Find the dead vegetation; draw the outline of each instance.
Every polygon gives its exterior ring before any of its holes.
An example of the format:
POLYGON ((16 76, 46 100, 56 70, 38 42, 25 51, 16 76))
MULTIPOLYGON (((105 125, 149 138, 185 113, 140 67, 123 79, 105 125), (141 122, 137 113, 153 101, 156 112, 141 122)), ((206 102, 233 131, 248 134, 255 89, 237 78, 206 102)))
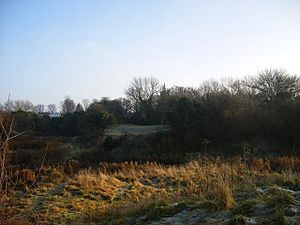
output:
POLYGON ((34 166, 30 168, 8 167, 9 141, 20 134, 12 135, 12 126, 13 120, 5 123, 3 117, 0 117, 1 129, 1 155, 0 224, 148 224, 160 224, 160 217, 164 221, 174 220, 185 221, 191 216, 199 221, 215 220, 217 224, 242 224, 248 221, 251 216, 258 220, 262 218, 262 213, 266 214, 266 221, 299 221, 299 215, 294 211, 299 209, 299 200, 300 180, 299 175, 300 161, 298 157, 284 157, 271 159, 251 158, 245 160, 239 157, 229 159, 213 158, 201 158, 178 165, 166 165, 153 162, 140 163, 136 162, 110 163, 103 162, 94 168, 81 168, 79 162, 75 160, 67 160, 62 164, 49 163, 44 165, 46 154, 55 159, 60 152, 64 153, 64 149, 57 143, 44 144, 42 139, 31 142, 18 142, 12 143, 24 149, 36 148, 40 154, 39 167, 34 166), (224 218, 216 217, 215 211, 224 218))
POLYGON ((35 180, 36 174, 29 170, 19 171, 19 178, 16 182, 15 189, 0 200, 8 207, 1 207, 2 224, 11 224, 9 219, 21 217, 29 223, 50 224, 56 223, 63 224, 103 224, 126 224, 130 218, 131 224, 145 224, 164 216, 171 216, 182 211, 200 209, 211 211, 226 212, 234 211, 236 216, 242 213, 247 216, 256 210, 256 206, 263 203, 262 207, 276 208, 280 205, 284 205, 283 210, 296 203, 292 196, 276 187, 281 187, 293 190, 299 190, 300 184, 298 166, 299 159, 292 157, 267 161, 257 159, 251 168, 239 158, 228 160, 217 158, 212 158, 199 161, 191 161, 183 165, 163 165, 151 162, 141 164, 136 162, 112 163, 101 163, 97 169, 83 169, 78 172, 78 162, 70 162, 64 166, 50 167, 44 167, 40 173, 39 178, 35 180), (24 190, 24 182, 35 184, 24 190), (266 190, 260 193, 259 189, 266 190), (276 171, 269 169, 273 167, 276 171), (287 163, 288 160, 294 163, 287 163))

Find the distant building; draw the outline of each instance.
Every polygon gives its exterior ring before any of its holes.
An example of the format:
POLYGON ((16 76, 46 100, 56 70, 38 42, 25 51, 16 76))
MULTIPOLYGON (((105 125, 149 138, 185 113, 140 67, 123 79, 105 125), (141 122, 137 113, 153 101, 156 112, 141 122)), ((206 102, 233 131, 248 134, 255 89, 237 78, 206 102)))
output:
POLYGON ((61 113, 56 112, 54 113, 49 114, 49 117, 52 118, 57 118, 61 117, 61 113))
POLYGON ((41 116, 49 116, 51 118, 57 118, 61 117, 61 113, 56 112, 52 113, 46 112, 39 112, 38 115, 41 116))

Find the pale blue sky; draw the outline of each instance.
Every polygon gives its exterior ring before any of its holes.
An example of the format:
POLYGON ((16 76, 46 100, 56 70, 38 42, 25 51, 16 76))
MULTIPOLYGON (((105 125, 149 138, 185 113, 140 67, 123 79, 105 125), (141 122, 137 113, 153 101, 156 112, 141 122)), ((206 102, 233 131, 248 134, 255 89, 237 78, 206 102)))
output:
POLYGON ((13 99, 29 99, 35 104, 59 103, 67 94, 77 101, 108 96, 113 98, 123 96, 123 92, 134 76, 154 76, 169 86, 176 85, 197 87, 204 79, 219 78, 226 76, 239 77, 256 74, 258 70, 266 68, 282 68, 293 74, 300 74, 300 0, 242 0, 238 1, 216 0, 122 0, 118 1, 82 0, 0 0, 0 103, 4 102, 10 92, 13 99))

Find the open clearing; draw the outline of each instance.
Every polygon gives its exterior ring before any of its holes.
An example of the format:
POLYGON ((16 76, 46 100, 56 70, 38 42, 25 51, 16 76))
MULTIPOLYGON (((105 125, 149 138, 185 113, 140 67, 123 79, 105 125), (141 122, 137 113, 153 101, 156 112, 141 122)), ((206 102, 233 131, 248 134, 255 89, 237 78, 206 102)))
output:
POLYGON ((152 134, 160 132, 164 132, 169 130, 169 127, 165 125, 148 125, 142 126, 142 125, 122 124, 118 124, 120 125, 115 125, 108 127, 105 131, 105 135, 110 136, 116 137, 126 135, 145 135, 152 134))

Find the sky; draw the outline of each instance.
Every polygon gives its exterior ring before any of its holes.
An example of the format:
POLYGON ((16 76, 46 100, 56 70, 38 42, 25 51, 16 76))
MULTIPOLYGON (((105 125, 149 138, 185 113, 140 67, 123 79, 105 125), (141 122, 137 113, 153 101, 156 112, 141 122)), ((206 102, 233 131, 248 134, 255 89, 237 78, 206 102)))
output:
POLYGON ((35 104, 58 104, 67 96, 71 96, 77 103, 83 99, 99 99, 103 97, 115 98, 124 96, 124 90, 135 76, 154 76, 168 87, 175 85, 197 87, 205 80, 226 77, 240 78, 250 75, 255 75, 258 71, 268 68, 286 69, 289 73, 300 75, 300 0, 294 0, 127 0, 0 0, 0 103, 5 102, 10 92, 12 100, 22 99, 29 100, 35 104))

